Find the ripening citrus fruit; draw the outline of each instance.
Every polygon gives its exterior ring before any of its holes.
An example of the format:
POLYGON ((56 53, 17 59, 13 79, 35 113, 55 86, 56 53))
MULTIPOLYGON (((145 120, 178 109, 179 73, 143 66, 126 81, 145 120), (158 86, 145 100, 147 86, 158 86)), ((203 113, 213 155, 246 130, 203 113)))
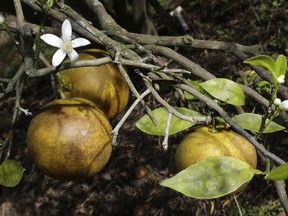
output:
MULTIPOLYGON (((62 93, 62 97, 67 98, 75 97, 79 98, 83 98, 92 101, 100 109, 106 114, 109 119, 113 118, 119 114, 126 106, 128 102, 129 96, 129 88, 126 82, 120 73, 116 64, 108 63, 100 66, 96 66, 80 67, 72 68, 60 71, 57 75, 61 81, 60 90, 62 93)), ((108 56, 108 53, 102 50, 96 49, 89 49, 83 51, 79 53, 79 60, 92 60, 107 56, 108 56)))
POLYGON ((48 175, 54 178, 64 180, 76 180, 85 178, 95 174, 105 165, 110 157, 112 149, 110 133, 112 129, 108 119, 93 103, 87 100, 74 98, 76 99, 63 99, 55 100, 42 107, 40 111, 32 120, 29 126, 27 134, 27 144, 28 150, 35 164, 44 172, 48 175))
POLYGON ((216 129, 219 131, 214 133, 210 132, 209 127, 204 126, 191 133, 184 137, 184 138, 177 148, 175 158, 176 168, 180 171, 197 162, 211 156, 229 156, 237 158, 246 162, 250 164, 254 168, 256 168, 257 162, 257 155, 256 150, 252 144, 243 137, 236 133, 230 130, 222 129, 216 129))

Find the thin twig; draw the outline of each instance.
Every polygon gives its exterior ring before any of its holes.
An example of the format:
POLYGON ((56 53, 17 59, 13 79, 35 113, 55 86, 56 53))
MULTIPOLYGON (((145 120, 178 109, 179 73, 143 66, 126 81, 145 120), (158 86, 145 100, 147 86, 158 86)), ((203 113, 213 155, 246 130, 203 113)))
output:
MULTIPOLYGON (((63 64, 58 68, 49 65, 49 66, 34 71, 30 71, 30 73, 26 73, 28 76, 34 78, 44 76, 55 72, 56 70, 59 71, 71 68, 82 67, 95 66, 99 66, 107 63, 111 63, 115 62, 115 60, 113 61, 110 56, 106 56, 108 57, 105 57, 93 60, 79 60, 74 63, 72 65, 69 63, 63 64)), ((176 73, 181 74, 191 74, 191 72, 187 70, 183 69, 163 68, 159 66, 156 66, 152 64, 142 63, 141 61, 131 60, 120 58, 117 61, 122 64, 126 66, 131 66, 149 70, 153 71, 157 71, 165 73, 171 75, 176 73)), ((0 82, 6 83, 9 82, 9 79, 1 79, 0 77, 0 82)))
MULTIPOLYGON (((123 32, 120 34, 125 36, 131 40, 135 41, 140 44, 145 45, 173 46, 183 47, 184 46, 189 48, 206 49, 214 50, 229 51, 235 54, 239 55, 243 53, 254 55, 260 54, 260 46, 258 45, 251 46, 247 46, 231 42, 216 41, 210 40, 200 40, 194 39, 191 35, 177 36, 168 36, 148 35, 136 33, 127 32, 123 32)), ((111 29, 111 31, 106 31, 107 35, 118 37, 120 33, 111 29)), ((124 37, 121 39, 125 39, 124 37)))
POLYGON ((0 78, 0 82, 5 83, 9 83, 10 81, 10 79, 6 78, 0 78))
POLYGON ((8 135, 5 141, 4 142, 0 152, 0 159, 2 159, 3 154, 6 148, 5 160, 7 160, 10 156, 11 151, 13 143, 14 134, 15 130, 15 125, 17 120, 18 112, 21 111, 20 101, 24 85, 24 80, 23 78, 17 80, 16 89, 16 94, 15 105, 14 105, 12 117, 11 122, 9 129, 8 135))
POLYGON ((286 191, 286 186, 285 181, 274 181, 275 186, 277 191, 278 196, 284 210, 286 215, 288 215, 288 199, 286 191))
POLYGON ((87 6, 91 9, 94 14, 96 15, 100 25, 101 25, 102 29, 108 30, 109 29, 113 29, 116 31, 121 32, 121 34, 124 32, 126 32, 126 30, 117 24, 113 18, 108 14, 104 7, 102 3, 97 0, 83 0, 87 6))
POLYGON ((16 13, 17 18, 18 26, 23 27, 24 25, 25 20, 23 11, 22 7, 21 2, 20 0, 13 0, 14 4, 14 6, 16 13))
POLYGON ((22 63, 15 75, 10 79, 8 84, 4 91, 4 93, 0 93, 0 99, 6 95, 8 93, 12 92, 14 89, 15 85, 20 78, 21 78, 25 71, 25 63, 22 63))
POLYGON ((20 35, 20 45, 19 43, 20 49, 20 53, 22 56, 24 58, 32 54, 33 50, 32 48, 33 44, 31 30, 28 25, 26 25, 23 11, 21 1, 19 0, 14 0, 14 5, 16 13, 17 23, 17 30, 19 31, 20 35))
POLYGON ((141 61, 137 61, 125 59, 124 60, 123 58, 118 61, 120 62, 124 65, 138 67, 149 70, 159 70, 163 67, 153 65, 153 64, 144 63, 141 61))
POLYGON ((162 144, 164 150, 167 150, 168 148, 169 133, 172 116, 172 113, 168 112, 168 113, 165 129, 165 133, 164 138, 162 144))
MULTIPOLYGON (((9 34, 10 38, 12 34, 12 32, 17 33, 18 31, 18 29, 16 21, 14 20, 17 18, 12 15, 9 15, 10 17, 9 21, 6 22, 6 25, 9 29, 11 34, 9 34)), ((37 35, 41 28, 42 27, 36 24, 25 21, 25 25, 29 26, 29 30, 30 29, 32 34, 35 35, 37 35)), ((43 29, 43 33, 47 33, 58 34, 60 33, 59 28, 51 27, 44 27, 43 29)), ((6 28, 5 26, 1 27, 0 25, 0 30, 5 30, 6 32, 6 28)), ((16 41, 15 38, 12 37, 12 41, 13 40, 15 44, 20 43, 16 41)))
POLYGON ((129 108, 122 118, 121 119, 114 128, 111 133, 113 136, 112 140, 112 144, 113 146, 117 146, 117 139, 118 133, 120 129, 131 113, 139 103, 140 102, 149 94, 150 94, 150 90, 148 89, 147 89, 138 97, 137 98, 129 108))
POLYGON ((69 63, 63 64, 58 68, 51 66, 52 67, 47 67, 36 70, 26 74, 30 77, 36 78, 34 77, 39 77, 50 74, 56 71, 56 68, 58 72, 59 71, 71 68, 91 66, 99 66, 107 63, 111 63, 114 61, 110 58, 112 57, 106 56, 108 57, 105 57, 93 60, 85 60, 77 61, 72 65, 69 63))
MULTIPOLYGON (((12 31, 11 26, 7 22, 6 20, 0 25, 1 29, 5 30, 7 34, 8 34, 10 38, 13 42, 13 43, 20 54, 23 55, 21 51, 20 45, 19 44, 19 40, 18 42, 12 33, 12 31)), ((17 30, 17 25, 15 22, 15 33, 17 30)))
MULTIPOLYGON (((126 81, 128 85, 129 86, 132 93, 138 98, 140 97, 140 95, 137 90, 126 71, 122 65, 123 64, 118 64, 118 67, 120 72, 126 81)), ((151 119, 154 124, 158 124, 157 123, 152 113, 150 108, 147 106, 143 100, 140 101, 140 102, 144 109, 151 119)))
POLYGON ((169 114, 170 113, 171 113, 177 117, 183 120, 185 120, 194 123, 203 123, 208 124, 211 120, 210 116, 206 116, 194 117, 187 116, 182 114, 176 110, 165 101, 157 92, 145 77, 143 77, 143 80, 146 86, 151 92, 151 93, 158 102, 166 108, 167 108, 169 114))
POLYGON ((239 214, 239 216, 243 216, 243 214, 241 208, 239 204, 236 196, 235 195, 234 193, 233 197, 237 207, 239 214))

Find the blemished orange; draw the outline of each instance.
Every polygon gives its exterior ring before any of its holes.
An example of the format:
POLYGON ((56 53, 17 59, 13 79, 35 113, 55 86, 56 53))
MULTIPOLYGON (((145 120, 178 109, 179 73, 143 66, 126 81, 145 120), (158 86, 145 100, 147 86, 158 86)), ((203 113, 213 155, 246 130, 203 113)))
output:
POLYGON ((112 139, 110 135, 112 128, 106 116, 91 102, 87 100, 75 98, 76 99, 61 99, 55 100, 43 106, 38 114, 31 120, 27 134, 27 143, 28 151, 37 167, 49 176, 56 179, 65 180, 78 180, 86 178, 93 175, 103 168, 108 161, 111 155, 112 149, 111 143, 112 139))
MULTIPOLYGON (((104 112, 109 120, 115 117, 121 112, 122 112, 127 105, 129 98, 129 88, 125 80, 119 71, 118 66, 113 63, 108 63, 98 66, 94 66, 76 67, 67 69, 60 71, 57 75, 60 82, 59 89, 61 93, 61 98, 74 98, 72 97, 83 98, 92 101, 98 108, 104 112)), ((108 54, 106 51, 98 49, 88 49, 79 52, 79 60, 93 60, 108 56, 108 54)))
POLYGON ((203 126, 188 134, 184 138, 178 146, 176 150, 175 158, 175 162, 177 170, 180 171, 197 162, 206 158, 213 156, 229 156, 234 157, 249 163, 251 167, 256 168, 257 164, 257 153, 255 147, 245 138, 231 130, 223 129, 216 129, 219 131, 214 133, 210 131, 209 127, 203 126))

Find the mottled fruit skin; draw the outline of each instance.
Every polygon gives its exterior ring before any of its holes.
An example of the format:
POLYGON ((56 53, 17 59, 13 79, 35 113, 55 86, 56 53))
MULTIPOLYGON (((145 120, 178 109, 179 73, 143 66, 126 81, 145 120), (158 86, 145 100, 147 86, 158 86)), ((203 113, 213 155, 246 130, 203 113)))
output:
POLYGON ((180 171, 197 162, 211 156, 228 156, 235 157, 248 163, 255 169, 257 165, 257 153, 255 147, 246 139, 233 131, 224 129, 220 129, 215 133, 210 132, 209 127, 202 127, 184 137, 182 141, 178 146, 176 150, 175 159, 176 168, 180 171))
MULTIPOLYGON (((116 117, 126 106, 128 102, 129 98, 129 88, 126 82, 120 73, 116 64, 109 63, 99 66, 95 66, 72 68, 61 71, 58 74, 62 83, 60 87, 64 97, 69 98, 74 97, 83 98, 91 101, 105 113, 109 119, 116 117)), ((106 51, 95 49, 89 49, 79 53, 79 60, 92 60, 107 56, 108 55, 106 51)))
POLYGON ((112 128, 106 116, 91 102, 83 99, 59 99, 46 104, 32 120, 29 126, 27 136, 27 144, 28 150, 36 166, 49 176, 61 180, 74 180, 83 179, 93 175, 99 171, 106 164, 110 157, 112 149, 111 142, 112 140, 110 134, 112 128))

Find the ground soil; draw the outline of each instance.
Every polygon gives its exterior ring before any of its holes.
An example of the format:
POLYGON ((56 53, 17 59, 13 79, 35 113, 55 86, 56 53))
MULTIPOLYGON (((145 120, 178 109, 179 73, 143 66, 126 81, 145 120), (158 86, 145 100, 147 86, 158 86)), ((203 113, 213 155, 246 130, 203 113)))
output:
MULTIPOLYGON (((212 200, 198 200, 186 197, 170 189, 159 186, 159 181, 175 175, 174 156, 175 150, 184 133, 177 134, 169 139, 169 147, 166 152, 161 145, 163 138, 144 134, 135 127, 135 122, 146 113, 139 105, 130 116, 120 131, 118 139, 119 143, 113 150, 112 156, 106 166, 96 175, 88 179, 75 182, 62 182, 51 178, 45 175, 33 165, 26 148, 25 135, 31 117, 20 115, 15 127, 16 131, 11 157, 20 163, 26 170, 20 184, 14 188, 1 187, 0 215, 7 216, 22 216, 39 215, 43 216, 74 215, 80 216, 93 215, 133 215, 137 216, 146 215, 191 215, 195 216, 210 215, 239 215, 233 196, 212 200)), ((192 30, 191 34, 198 39, 231 41, 247 45, 260 44, 264 52, 268 54, 280 53, 285 54, 287 38, 282 36, 287 35, 288 15, 288 3, 283 3, 279 6, 273 6, 271 1, 266 2, 245 0, 237 1, 212 1, 201 0, 197 1, 167 1, 163 7, 167 13, 180 4, 184 8, 183 15, 192 30)), ((247 215, 283 215, 273 183, 264 181, 262 177, 255 177, 245 190, 236 195, 238 201, 247 215)), ((179 51, 213 73, 230 78, 240 78, 239 73, 246 71, 247 67, 242 64, 240 60, 226 53, 212 52, 205 50, 188 50, 180 48, 179 51)), ((27 86, 24 90, 21 102, 22 106, 34 113, 44 104, 53 99, 54 94, 51 88, 51 80, 49 76, 36 79, 27 79, 27 86)), ((1 125, 0 130, 3 140, 7 134, 15 95, 10 95, 0 102, 1 125)), ((161 16, 154 9, 150 12, 160 35, 172 34, 161 16)), ((287 146, 279 145, 280 140, 269 136, 268 142, 273 143, 271 150, 287 159, 287 146)), ((158 107, 153 98, 147 98, 147 102, 151 109, 158 107)), ((174 19, 176 29, 173 33, 180 35, 184 34, 174 19)), ((123 113, 111 122, 115 126, 123 113)), ((8 63, 1 60, 2 70, 8 63)), ((266 169, 260 162, 259 169, 266 169)), ((169 92, 164 97, 172 97, 169 92)), ((131 97, 130 105, 135 98, 131 97)), ((11 55, 10 59, 18 58, 11 55)), ((272 1, 280 3, 284 1, 272 1)))

